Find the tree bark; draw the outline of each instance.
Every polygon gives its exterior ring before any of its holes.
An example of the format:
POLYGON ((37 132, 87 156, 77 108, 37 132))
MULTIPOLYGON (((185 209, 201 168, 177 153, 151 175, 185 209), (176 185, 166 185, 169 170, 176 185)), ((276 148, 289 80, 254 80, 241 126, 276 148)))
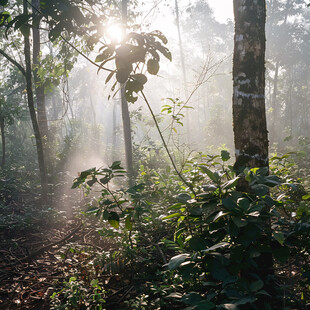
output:
MULTIPOLYGON (((43 144, 38 124, 34 104, 34 99, 32 87, 31 57, 29 37, 29 34, 24 34, 24 49, 26 69, 25 71, 27 95, 28 106, 33 127, 36 143, 37 153, 39 166, 41 186, 42 188, 42 195, 43 201, 46 200, 47 196, 48 185, 44 155, 43 144)), ((28 15, 27 0, 23 0, 23 14, 28 15)))
POLYGON ((37 113, 38 123, 42 139, 46 140, 45 141, 44 145, 47 145, 48 141, 48 127, 46 111, 45 92, 44 85, 41 85, 40 77, 38 75, 38 70, 40 66, 40 29, 39 31, 41 17, 39 12, 40 8, 40 0, 32 0, 33 13, 35 16, 34 18, 32 31, 33 33, 33 60, 34 68, 33 72, 34 76, 35 88, 37 107, 37 113))
MULTIPOLYGON (((129 112, 128 103, 125 97, 125 84, 121 86, 121 103, 122 117, 123 125, 124 139, 125 147, 126 167, 129 180, 129 185, 130 187, 134 185, 134 177, 133 164, 132 147, 131 124, 129 112)), ((123 28, 123 33, 124 35, 126 31, 127 19, 127 4, 128 0, 122 0, 122 21, 124 29, 123 28)))

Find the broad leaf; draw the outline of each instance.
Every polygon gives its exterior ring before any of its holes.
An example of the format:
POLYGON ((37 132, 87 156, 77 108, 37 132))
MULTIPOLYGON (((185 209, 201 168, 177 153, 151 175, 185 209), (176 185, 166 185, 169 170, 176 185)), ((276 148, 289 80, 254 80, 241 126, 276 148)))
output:
POLYGON ((171 270, 173 270, 177 268, 189 257, 191 256, 188 254, 181 254, 176 256, 175 256, 171 258, 168 264, 168 268, 171 270))
POLYGON ((147 63, 147 69, 149 73, 153 75, 157 75, 158 72, 160 67, 159 64, 159 62, 155 59, 149 59, 147 63))

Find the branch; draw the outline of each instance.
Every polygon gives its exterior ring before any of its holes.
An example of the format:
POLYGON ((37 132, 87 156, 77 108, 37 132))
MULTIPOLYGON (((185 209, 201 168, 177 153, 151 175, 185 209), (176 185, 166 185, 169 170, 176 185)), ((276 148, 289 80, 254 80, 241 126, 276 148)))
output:
POLYGON ((1 49, 0 50, 0 54, 2 55, 14 65, 19 69, 24 76, 25 78, 26 76, 26 72, 24 68, 16 61, 1 49))
POLYGON ((102 67, 93 61, 83 53, 70 42, 66 39, 65 39, 63 35, 60 35, 61 38, 71 47, 78 53, 92 64, 100 69, 102 69, 109 72, 114 72, 114 70, 109 69, 102 67))
POLYGON ((142 96, 147 105, 148 108, 151 114, 156 126, 158 132, 163 143, 165 149, 171 162, 174 169, 177 174, 184 184, 189 187, 190 191, 191 190, 195 197, 196 197, 196 193, 192 185, 188 182, 185 179, 177 168, 175 163, 170 152, 166 142, 163 136, 158 123, 156 119, 155 115, 145 95, 143 91, 141 91, 142 96))

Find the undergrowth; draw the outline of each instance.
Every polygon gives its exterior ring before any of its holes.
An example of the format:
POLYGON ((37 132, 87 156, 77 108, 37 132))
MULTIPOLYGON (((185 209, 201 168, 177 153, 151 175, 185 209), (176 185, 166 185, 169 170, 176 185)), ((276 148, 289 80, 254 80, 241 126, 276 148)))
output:
POLYGON ((141 164, 136 186, 129 188, 125 186, 125 172, 120 163, 115 161, 109 168, 94 168, 84 171, 74 181, 73 188, 83 188, 85 194, 92 198, 83 214, 85 222, 92 214, 98 218, 98 234, 110 242, 109 248, 91 255, 83 269, 73 271, 68 280, 54 290, 51 301, 52 309, 220 309, 305 309, 310 300, 310 276, 309 261, 310 235, 309 188, 305 170, 297 174, 296 167, 300 167, 296 158, 291 154, 273 156, 270 161, 270 176, 267 168, 245 169, 243 175, 236 175, 230 163, 230 153, 222 150, 221 155, 211 156, 201 154, 186 162, 182 172, 183 176, 193 187, 189 188, 167 167, 157 169, 141 164), (268 271, 269 277, 263 277, 258 267, 259 260, 266 255, 272 255, 274 270, 268 271), (245 178, 251 186, 252 193, 237 192, 236 186, 240 178, 245 178))

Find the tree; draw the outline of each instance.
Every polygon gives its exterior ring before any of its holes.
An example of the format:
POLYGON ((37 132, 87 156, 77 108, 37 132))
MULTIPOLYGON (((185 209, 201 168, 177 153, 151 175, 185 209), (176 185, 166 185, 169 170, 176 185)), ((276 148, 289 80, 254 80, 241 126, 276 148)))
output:
MULTIPOLYGON (((245 167, 268 167, 268 137, 266 121, 265 104, 265 36, 266 6, 265 0, 252 1, 242 0, 234 0, 235 27, 235 39, 233 63, 233 123, 236 161, 235 167, 238 172, 245 167)), ((239 186, 244 190, 248 190, 247 185, 244 183, 239 186)))
MULTIPOLYGON (((28 106, 35 136, 37 149, 38 160, 39 164, 40 176, 43 198, 45 200, 47 194, 48 188, 48 184, 46 168, 43 146, 42 136, 40 132, 35 110, 34 103, 34 99, 32 85, 31 55, 30 42, 29 37, 30 33, 30 29, 26 26, 23 34, 24 36, 24 44, 25 66, 26 64, 25 74, 27 94, 28 106)), ((28 2, 25 0, 23 2, 23 14, 26 15, 28 14, 28 2)))
MULTIPOLYGON (((121 105, 122 115, 123 127, 125 147, 126 166, 128 174, 130 187, 131 186, 133 186, 133 162, 132 147, 131 124, 129 112, 128 103, 126 99, 125 91, 126 83, 124 83, 121 87, 121 105)), ((127 0, 122 0, 122 16, 123 32, 123 36, 124 38, 126 33, 127 19, 127 0)))
MULTIPOLYGON (((243 171, 245 167, 249 168, 264 167, 268 169, 268 134, 266 122, 265 103, 265 42, 266 0, 234 0, 235 28, 233 66, 233 123, 236 161, 234 167, 238 173, 243 171)), ((273 261, 271 253, 271 245, 267 244, 271 234, 270 223, 267 219, 264 224, 264 231, 259 239, 257 244, 263 248, 260 255, 255 259, 257 266, 254 271, 259 275, 265 284, 266 290, 271 296, 274 289, 270 276, 273 276, 273 261)), ((248 182, 242 177, 237 187, 239 191, 250 193, 252 191, 248 182)), ((244 276, 251 278, 251 270, 249 274, 244 276)), ((258 302, 264 307, 263 300, 258 302)), ((267 207, 265 212, 269 211, 267 207)))
POLYGON ((35 85, 35 89, 37 106, 37 113, 38 123, 40 131, 42 138, 48 142, 48 127, 46 111, 45 96, 45 91, 44 86, 37 73, 39 69, 40 65, 40 53, 41 49, 40 38, 40 23, 42 16, 40 12, 40 0, 32 0, 32 12, 34 16, 33 23, 32 31, 33 35, 33 60, 34 68, 33 73, 35 85))

